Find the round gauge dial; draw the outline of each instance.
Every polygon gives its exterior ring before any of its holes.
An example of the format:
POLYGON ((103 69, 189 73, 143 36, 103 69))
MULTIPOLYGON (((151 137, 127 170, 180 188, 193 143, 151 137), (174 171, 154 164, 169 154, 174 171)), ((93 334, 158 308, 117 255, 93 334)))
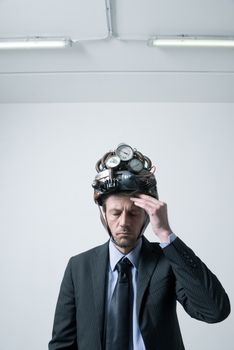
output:
POLYGON ((128 165, 131 170, 135 172, 139 172, 143 169, 144 165, 143 164, 139 159, 135 158, 134 158, 132 159, 131 159, 128 165))
POLYGON ((119 157, 120 156, 114 155, 112 156, 105 161, 105 164, 107 168, 112 168, 117 167, 120 163, 121 161, 119 157))
POLYGON ((121 144, 117 147, 116 152, 116 153, 122 161, 128 161, 133 158, 133 154, 134 152, 133 150, 129 145, 125 144, 121 144))

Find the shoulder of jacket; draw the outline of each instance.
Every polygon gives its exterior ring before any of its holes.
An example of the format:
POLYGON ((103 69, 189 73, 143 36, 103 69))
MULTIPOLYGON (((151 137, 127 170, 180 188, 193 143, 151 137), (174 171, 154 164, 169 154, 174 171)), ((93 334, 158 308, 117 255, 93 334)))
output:
POLYGON ((69 261, 74 263, 84 259, 89 259, 91 257, 95 256, 95 254, 97 254, 102 251, 106 251, 104 250, 108 249, 108 245, 109 241, 103 244, 90 249, 86 251, 80 253, 71 257, 69 261))

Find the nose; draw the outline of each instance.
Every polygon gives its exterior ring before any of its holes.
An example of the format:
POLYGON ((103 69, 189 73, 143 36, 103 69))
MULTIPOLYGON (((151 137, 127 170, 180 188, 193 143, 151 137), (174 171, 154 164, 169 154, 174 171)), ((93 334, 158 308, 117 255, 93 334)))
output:
POLYGON ((121 228, 128 227, 129 224, 128 215, 124 210, 121 214, 120 219, 120 224, 121 228))

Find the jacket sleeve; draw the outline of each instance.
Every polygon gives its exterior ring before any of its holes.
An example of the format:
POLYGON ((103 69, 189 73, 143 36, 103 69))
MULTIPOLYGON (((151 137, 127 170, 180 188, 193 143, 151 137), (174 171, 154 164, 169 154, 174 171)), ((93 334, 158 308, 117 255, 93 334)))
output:
POLYGON ((224 289, 218 279, 184 242, 177 237, 173 242, 163 249, 164 254, 171 264, 176 280, 176 291, 177 299, 182 305, 186 312, 192 317, 205 322, 212 323, 219 322, 225 319, 230 314, 230 304, 229 299, 224 289))
POLYGON ((49 343, 49 350, 78 350, 77 345, 76 336, 77 338, 76 325, 76 308, 75 301, 74 288, 72 279, 71 266, 71 258, 65 271, 60 290, 55 313, 54 322, 51 341, 49 343))

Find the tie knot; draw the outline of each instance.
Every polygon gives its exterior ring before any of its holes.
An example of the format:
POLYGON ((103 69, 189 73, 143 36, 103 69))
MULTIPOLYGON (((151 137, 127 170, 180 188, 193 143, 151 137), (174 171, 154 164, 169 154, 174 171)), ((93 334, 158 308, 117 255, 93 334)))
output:
POLYGON ((120 273, 128 273, 130 269, 132 266, 132 264, 128 258, 124 258, 118 262, 116 266, 117 271, 120 273))

